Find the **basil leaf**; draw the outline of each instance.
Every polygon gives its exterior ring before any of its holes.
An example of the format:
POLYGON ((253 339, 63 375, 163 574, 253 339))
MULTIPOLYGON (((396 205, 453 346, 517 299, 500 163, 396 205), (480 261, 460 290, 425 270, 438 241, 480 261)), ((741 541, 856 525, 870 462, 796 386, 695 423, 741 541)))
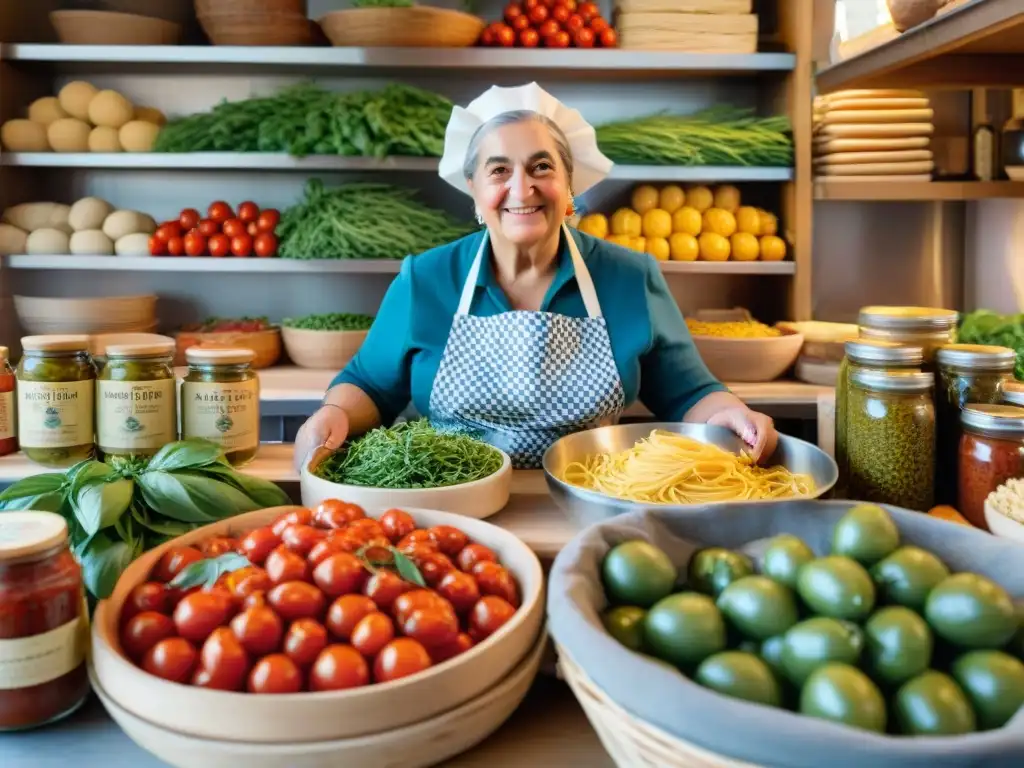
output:
POLYGON ((208 477, 186 472, 173 473, 160 471, 148 471, 138 478, 145 501, 154 512, 166 517, 184 522, 197 523, 212 522, 262 507, 240 491, 228 484, 208 477))
POLYGON ((147 471, 167 471, 183 469, 193 469, 211 464, 218 461, 222 455, 222 449, 217 445, 209 441, 195 438, 171 443, 165 446, 151 459, 147 467, 147 471))
POLYGON ((9 506, 7 502, 36 497, 42 495, 58 492, 64 489, 66 481, 65 475, 61 473, 44 473, 27 477, 12 484, 0 494, 0 502, 7 508, 17 508, 9 506))
POLYGON ((200 560, 189 565, 180 572, 169 582, 168 586, 174 588, 189 588, 197 586, 211 587, 221 575, 242 569, 251 565, 250 561, 243 555, 233 552, 228 552, 217 557, 200 560))
POLYGON ((143 550, 122 541, 113 541, 103 531, 94 536, 82 550, 80 556, 84 582, 88 591, 98 599, 103 599, 109 597, 122 573, 143 550))
POLYGON ((114 525, 128 509, 132 501, 134 483, 131 479, 118 478, 111 481, 93 479, 81 484, 71 498, 76 518, 86 532, 91 534, 114 525))
POLYGON ((394 563, 399 575, 405 580, 415 584, 421 587, 426 587, 427 585, 421 573, 413 561, 407 556, 395 547, 391 547, 392 554, 394 555, 394 563))
POLYGON ((272 482, 238 472, 234 470, 228 465, 216 463, 196 471, 203 475, 227 482, 250 498, 262 508, 287 505, 292 503, 290 497, 278 486, 272 482))
POLYGON ((110 465, 94 460, 86 460, 75 465, 68 470, 66 476, 71 496, 84 484, 94 480, 103 480, 112 478, 116 474, 110 465))
POLYGON ((0 511, 23 510, 36 510, 52 512, 64 515, 65 493, 63 489, 33 496, 14 498, 0 503, 0 511))

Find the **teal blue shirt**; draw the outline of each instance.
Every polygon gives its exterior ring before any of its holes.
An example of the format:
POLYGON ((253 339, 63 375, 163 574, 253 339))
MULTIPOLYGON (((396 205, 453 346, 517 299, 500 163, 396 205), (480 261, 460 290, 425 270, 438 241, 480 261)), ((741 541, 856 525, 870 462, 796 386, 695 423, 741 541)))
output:
MULTIPOLYGON (((656 262, 650 257, 575 231, 581 255, 591 275, 609 333, 612 348, 628 406, 639 399, 659 420, 679 421, 690 408, 707 394, 727 389, 712 376, 698 354, 679 309, 656 262)), ((430 417, 430 395, 464 284, 484 233, 479 232, 404 260, 399 275, 389 287, 370 332, 356 356, 331 384, 350 383, 364 391, 375 403, 385 424, 390 424, 411 401, 421 415, 430 417)), ((563 234, 556 275, 539 309, 572 317, 587 317, 563 234)), ((497 282, 490 258, 485 258, 480 270, 471 314, 485 317, 513 310, 497 282)))

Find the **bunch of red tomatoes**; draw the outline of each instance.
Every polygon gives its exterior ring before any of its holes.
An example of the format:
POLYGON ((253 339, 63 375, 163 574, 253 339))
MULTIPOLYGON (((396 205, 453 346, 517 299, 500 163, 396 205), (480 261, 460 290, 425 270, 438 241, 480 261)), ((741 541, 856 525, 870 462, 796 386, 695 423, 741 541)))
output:
POLYGON ((209 206, 206 218, 202 218, 199 211, 191 208, 182 210, 177 219, 163 222, 149 240, 149 251, 152 256, 175 256, 248 257, 254 254, 258 257, 272 257, 277 255, 278 241, 275 231, 280 219, 280 212, 271 208, 261 210, 253 201, 241 202, 236 213, 226 202, 218 201, 209 206))
POLYGON ((480 44, 484 46, 519 47, 580 48, 617 47, 617 33, 602 16, 596 3, 570 0, 515 0, 506 6, 502 21, 495 22, 486 27, 481 35, 480 44))
POLYGON ((408 513, 392 508, 377 520, 368 518, 359 506, 329 499, 314 509, 298 508, 238 539, 212 538, 198 547, 171 548, 158 562, 148 581, 134 588, 120 616, 120 638, 123 651, 147 672, 171 681, 219 690, 269 694, 341 690, 408 677, 460 655, 494 633, 513 617, 520 603, 519 585, 490 548, 472 541, 458 528, 442 525, 422 530, 408 513), (244 556, 248 564, 219 576, 212 586, 181 588, 168 584, 182 571, 204 561, 212 565, 233 551, 244 556))

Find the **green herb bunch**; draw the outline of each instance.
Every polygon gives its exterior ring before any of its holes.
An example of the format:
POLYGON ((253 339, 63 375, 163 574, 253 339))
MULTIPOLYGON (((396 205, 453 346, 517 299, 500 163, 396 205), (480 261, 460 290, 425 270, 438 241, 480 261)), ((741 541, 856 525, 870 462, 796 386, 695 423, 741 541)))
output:
POLYGON ((191 439, 168 444, 150 459, 111 457, 106 461, 85 460, 62 472, 37 474, 13 484, 0 494, 0 510, 42 510, 61 514, 68 524, 72 549, 81 564, 86 587, 91 596, 100 600, 110 595, 117 580, 130 563, 147 550, 199 527, 247 512, 291 503, 285 492, 272 483, 236 471, 227 463, 219 446, 206 440, 191 439))
POLYGON ((390 428, 378 428, 349 443, 318 466, 313 474, 334 483, 379 488, 402 489, 427 489, 468 483, 488 477, 498 471, 502 464, 502 456, 496 449, 469 436, 438 432, 424 419, 396 425, 390 428))
POLYGON ((333 331, 364 331, 369 330, 373 323, 374 317, 363 314, 337 313, 329 313, 325 314, 312 314, 298 318, 285 318, 282 323, 285 327, 306 330, 333 331))
POLYGON ((1017 380, 1024 380, 1024 313, 1002 315, 989 310, 982 309, 964 315, 958 331, 958 342, 972 344, 1004 346, 1015 350, 1017 355, 1014 374, 1017 380))

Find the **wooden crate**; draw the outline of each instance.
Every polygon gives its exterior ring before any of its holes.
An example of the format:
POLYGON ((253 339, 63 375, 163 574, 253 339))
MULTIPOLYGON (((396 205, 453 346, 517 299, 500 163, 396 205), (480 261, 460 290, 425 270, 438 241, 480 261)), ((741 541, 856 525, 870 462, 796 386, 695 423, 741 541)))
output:
POLYGON ((700 53, 753 53, 757 51, 758 17, 751 12, 752 0, 617 0, 615 20, 621 48, 639 50, 667 50, 700 53))

